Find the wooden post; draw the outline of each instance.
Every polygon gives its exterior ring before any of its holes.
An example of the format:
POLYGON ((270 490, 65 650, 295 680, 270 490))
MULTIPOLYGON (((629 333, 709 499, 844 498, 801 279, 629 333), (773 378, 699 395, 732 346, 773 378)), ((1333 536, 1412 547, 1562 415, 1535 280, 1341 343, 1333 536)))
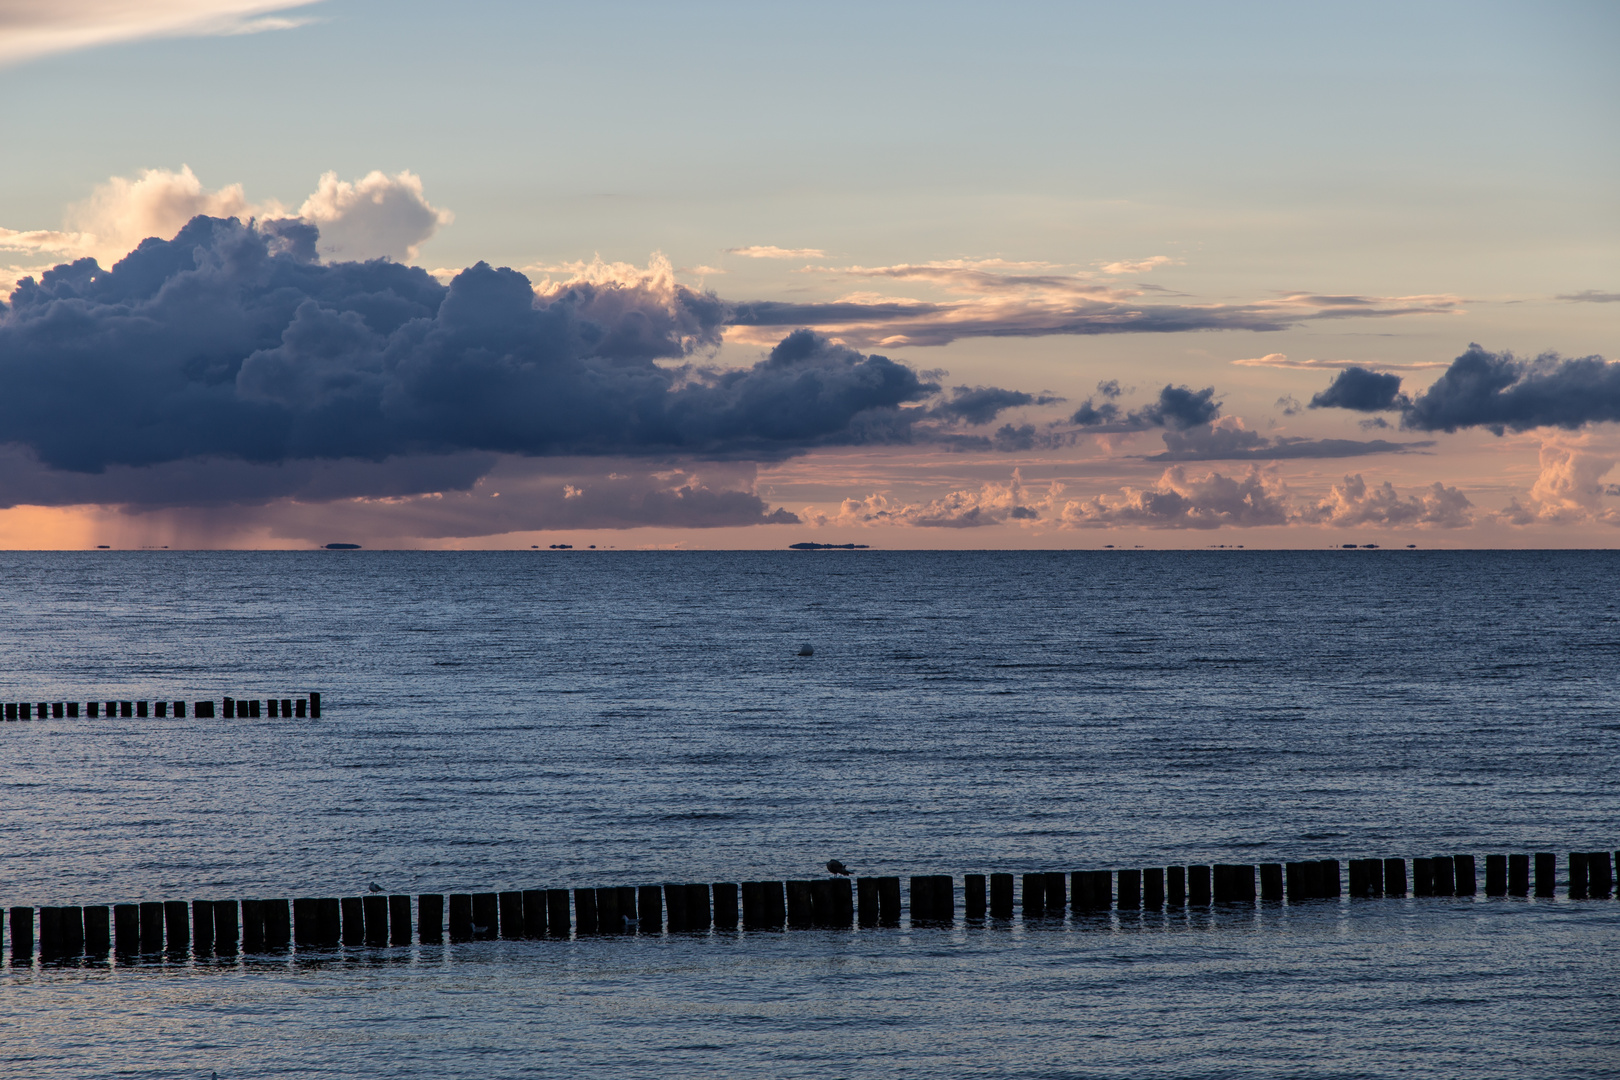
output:
POLYGON ((686 884, 687 900, 686 916, 688 929, 692 931, 707 933, 712 924, 709 890, 707 883, 686 884))
POLYGON ((596 895, 597 930, 601 934, 612 934, 623 933, 624 923, 618 908, 618 900, 616 891, 610 888, 597 888, 596 895))
POLYGON ((67 906, 61 908, 61 930, 64 956, 71 958, 77 958, 83 955, 85 938, 82 906, 67 906))
POLYGON ((393 945, 410 945, 412 940, 411 909, 411 897, 406 894, 392 894, 387 897, 388 925, 389 929, 388 944, 393 945))
POLYGON ((683 933, 688 929, 686 916, 687 894, 683 885, 671 883, 667 883, 663 886, 664 906, 667 913, 668 929, 670 934, 683 933))
POLYGON ((265 933, 265 923, 262 901, 255 899, 243 899, 241 903, 242 935, 242 950, 245 955, 260 954, 266 952, 265 933))
POLYGON ((617 886, 615 890, 618 909, 621 921, 621 931, 628 933, 634 932, 637 919, 637 889, 633 886, 617 886))
POLYGON ((1430 859, 1433 888, 1433 895, 1440 896, 1452 896, 1456 894, 1455 883, 1455 864, 1452 856, 1435 856, 1430 859))
POLYGON ((1150 911, 1160 911, 1164 906, 1165 895, 1164 882, 1164 868, 1158 867, 1142 869, 1143 903, 1144 908, 1150 911))
POLYGON ((1339 860, 1335 859, 1318 860, 1319 872, 1319 880, 1322 890, 1322 899, 1339 899, 1342 895, 1342 883, 1339 860))
POLYGON ((52 719, 62 719, 65 715, 65 703, 57 702, 52 703, 52 719))
POLYGON ((1406 897, 1408 889, 1407 868, 1405 858, 1390 857, 1383 860, 1384 884, 1384 894, 1388 897, 1406 897))
POLYGON ((167 952, 174 956, 184 956, 189 947, 189 906, 183 901, 166 901, 164 905, 164 916, 167 952))
POLYGON ((34 911, 32 907, 14 906, 10 908, 11 960, 13 968, 32 966, 34 951, 34 911))
POLYGON ((879 915, 880 925, 887 927, 899 927, 901 920, 901 897, 900 880, 898 876, 881 876, 877 878, 879 898, 879 915))
POLYGON ((981 921, 986 917, 987 907, 986 874, 965 874, 964 879, 964 914, 966 919, 973 921, 981 921))
MULTIPOLYGON (((1041 873, 1024 873, 1022 880, 1022 911, 1024 919, 1028 921, 1042 917, 1045 913, 1045 875, 1041 873)), ((912 877, 912 916, 914 922, 932 917, 925 912, 919 916, 919 900, 917 890, 917 883, 926 879, 912 877)))
POLYGON ((715 929, 721 931, 735 931, 738 927, 738 885, 733 882, 719 882, 713 884, 711 888, 713 901, 713 917, 715 929))
POLYGON ((310 717, 313 719, 321 719, 321 696, 319 692, 311 692, 308 697, 309 703, 310 717))
POLYGON ((178 719, 182 719, 186 718, 186 702, 182 700, 173 701, 174 717, 178 719))
POLYGON ((234 698, 228 697, 222 698, 222 717, 228 719, 232 719, 236 718, 236 703, 234 698))
POLYGON ((162 902, 143 902, 139 904, 140 924, 140 949, 143 954, 159 953, 163 950, 164 912, 162 902))
POLYGON ((783 883, 776 881, 761 882, 763 896, 765 921, 764 925, 768 928, 779 929, 786 925, 786 901, 783 883))
POLYGON ((1207 907, 1212 903, 1211 872, 1210 866, 1200 865, 1187 866, 1189 885, 1189 902, 1192 907, 1207 907))
POLYGON ((290 900, 284 898, 260 900, 263 917, 264 941, 266 950, 272 952, 286 952, 291 944, 290 900))
POLYGON ((568 889, 547 889, 547 935, 553 938, 569 938, 571 931, 571 923, 568 889))
POLYGON ((194 718, 201 719, 211 719, 215 718, 215 710, 214 703, 211 701, 201 701, 195 702, 194 709, 194 718))
MULTIPOLYGON (((451 943, 462 943, 474 940, 473 919, 473 899, 471 894, 450 894, 448 900, 448 915, 449 939, 451 943)), ((594 891, 586 890, 590 895, 590 901, 594 931, 594 891)))
POLYGON ((441 894, 419 894, 417 900, 417 939, 421 945, 437 945, 443 943, 445 936, 444 918, 445 908, 445 897, 441 894))
MULTIPOLYGON (((598 931, 598 917, 595 890, 590 888, 574 888, 574 903, 576 932, 577 936, 595 935, 598 931)), ((666 895, 669 890, 666 885, 666 895)))
POLYGON ((1067 906, 1066 883, 1066 875, 1061 872, 1049 872, 1044 875, 1044 905, 1047 916, 1061 918, 1067 906))
POLYGON ((342 941, 341 928, 342 923, 340 902, 339 898, 320 898, 318 906, 320 938, 318 944, 325 948, 337 948, 342 941))
POLYGON ((1112 882, 1110 877, 1108 889, 1109 895, 1106 903, 1100 902, 1095 871, 1075 871, 1071 877, 1072 909, 1077 912, 1087 912, 1111 905, 1112 882))
POLYGON ((295 713, 295 717, 300 719, 307 718, 307 699, 303 698, 294 699, 295 713))
POLYGON ((861 877, 857 881, 859 925, 864 929, 879 926, 879 916, 878 883, 875 877, 861 877))
POLYGON ((645 935, 657 935, 663 932, 663 889, 659 886, 643 886, 638 889, 637 908, 638 932, 645 935))
MULTIPOLYGON (((340 904, 341 944, 350 947, 357 947, 365 943, 365 913, 361 897, 342 897, 340 904)), ((316 921, 319 926, 319 915, 316 921)))
POLYGON ((546 890, 535 889, 523 891, 524 937, 530 940, 543 939, 547 934, 547 924, 548 906, 546 890))
POLYGON ((1281 863, 1265 863, 1260 865, 1261 900, 1265 903, 1280 903, 1284 898, 1283 867, 1281 863))
POLYGON ((1570 899, 1586 899, 1588 895, 1588 880, 1586 854, 1581 852, 1570 852, 1568 863, 1568 895, 1570 899))
POLYGON ((372 947, 386 947, 389 943, 389 896, 378 894, 368 894, 362 898, 364 910, 365 943, 372 947))
POLYGON ((786 881, 787 927, 798 929, 813 926, 813 904, 811 892, 811 883, 807 881, 786 881))
POLYGON ((1009 873, 992 873, 989 877, 989 913, 991 918, 1010 921, 1014 912, 1014 884, 1013 875, 1009 873))
POLYGON ((1492 854, 1486 856, 1486 881, 1485 892, 1488 897, 1499 897, 1508 895, 1508 861, 1506 855, 1492 854))
POLYGON ((1367 860, 1361 859, 1351 859, 1348 863, 1349 894, 1353 899, 1368 898, 1370 894, 1365 868, 1367 860))
POLYGON ((135 904, 118 904, 113 907, 114 948, 118 958, 132 958, 140 953, 140 932, 139 907, 135 904))
POLYGON ((1535 854, 1535 896, 1540 897, 1551 897, 1555 896, 1556 876, 1556 854, 1543 852, 1535 854))
POLYGON ((1416 857, 1412 859, 1412 896, 1417 897, 1425 897, 1434 895, 1434 877, 1432 860, 1428 858, 1416 857))
POLYGON ((849 930, 854 920, 854 908, 852 883, 846 876, 830 880, 832 896, 832 925, 841 930, 849 930))
POLYGON ((499 918, 497 893, 480 893, 473 894, 472 905, 473 935, 476 940, 491 940, 497 938, 499 918))
POLYGON ((1117 906, 1121 911, 1130 910, 1139 910, 1142 904, 1141 885, 1141 871, 1137 869, 1122 869, 1116 873, 1117 906))
POLYGON ((1168 906, 1174 908, 1180 908, 1185 906, 1187 901, 1186 880, 1186 868, 1182 866, 1171 866, 1166 868, 1167 890, 1166 901, 1168 906))
POLYGON ((135 715, 139 718, 148 718, 148 702, 144 701, 135 702, 135 715))
POLYGON ((196 957, 211 956, 214 952, 214 918, 213 901, 194 899, 192 903, 191 919, 193 931, 193 952, 196 957))
POLYGON ((86 955, 97 960, 104 960, 111 951, 109 908, 104 905, 92 905, 83 908, 84 946, 86 955))
POLYGON ((1218 890, 1215 895, 1216 902, 1253 906, 1256 897, 1255 880, 1255 867, 1251 865, 1221 864, 1213 868, 1218 890))
POLYGON ((39 911, 39 950, 41 964, 56 962, 61 958, 63 951, 60 908, 53 906, 40 906, 39 911))
POLYGON ((1376 858, 1367 860, 1367 870, 1369 886, 1372 896, 1381 898, 1384 894, 1384 869, 1383 860, 1376 858))
POLYGON ((831 879, 816 879, 811 881, 811 894, 813 922, 817 928, 832 928, 836 927, 831 879))
POLYGON ((1588 895, 1594 899, 1607 898, 1611 895, 1612 879, 1610 856, 1607 851, 1587 853, 1588 895))
POLYGON ((212 917, 214 934, 214 946, 216 955, 228 959, 234 959, 238 953, 239 930, 238 902, 234 899, 214 901, 212 917))
POLYGON ((1471 897, 1477 895, 1477 873, 1474 855, 1457 855, 1453 857, 1454 877, 1454 895, 1471 897))
POLYGON ((525 936, 526 928, 522 892, 509 890, 499 893, 499 934, 502 939, 511 940, 519 940, 525 936))
POLYGON ((765 927, 765 901, 764 882, 748 881, 740 884, 743 918, 743 926, 745 930, 761 929, 765 927))

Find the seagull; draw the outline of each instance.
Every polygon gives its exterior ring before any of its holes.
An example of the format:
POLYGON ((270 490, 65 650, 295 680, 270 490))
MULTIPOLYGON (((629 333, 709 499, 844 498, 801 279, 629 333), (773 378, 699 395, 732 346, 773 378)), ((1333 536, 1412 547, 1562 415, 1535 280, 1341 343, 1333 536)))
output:
POLYGON ((841 876, 849 876, 851 872, 840 860, 833 859, 826 862, 826 869, 831 874, 841 876))
POLYGON ((797 655, 803 657, 809 657, 814 655, 814 649, 810 642, 805 642, 800 644, 797 655))
POLYGON ((369 886, 369 892, 374 894, 383 892, 384 891, 380 885, 373 881, 369 886))

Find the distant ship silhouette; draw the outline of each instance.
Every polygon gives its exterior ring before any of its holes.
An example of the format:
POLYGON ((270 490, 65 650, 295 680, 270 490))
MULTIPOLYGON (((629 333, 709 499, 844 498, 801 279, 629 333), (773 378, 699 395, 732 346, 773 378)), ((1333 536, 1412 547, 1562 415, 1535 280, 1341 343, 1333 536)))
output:
POLYGON ((360 549, 361 545, 353 543, 329 543, 323 546, 327 550, 353 550, 360 549))

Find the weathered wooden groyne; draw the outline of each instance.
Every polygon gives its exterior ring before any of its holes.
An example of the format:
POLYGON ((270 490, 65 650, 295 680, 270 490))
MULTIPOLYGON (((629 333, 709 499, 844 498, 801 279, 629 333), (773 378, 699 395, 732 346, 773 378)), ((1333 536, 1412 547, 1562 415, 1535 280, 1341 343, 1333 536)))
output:
MULTIPOLYGON (((3 706, 4 721, 21 721, 54 719, 145 718, 187 718, 188 700, 133 701, 129 700, 90 700, 82 703, 78 701, 6 702, 3 706)), ((192 717, 200 719, 213 718, 321 718, 321 694, 311 691, 305 696, 293 698, 239 699, 227 696, 220 701, 218 711, 213 700, 197 700, 189 703, 192 717)))
MULTIPOLYGON (((1479 894, 1478 863, 1472 854, 1422 858, 1334 859, 1253 865, 1201 865, 1053 872, 914 876, 908 882, 909 905, 902 905, 902 880, 899 876, 515 890, 464 894, 370 894, 352 897, 151 901, 111 905, 10 907, 8 923, 10 965, 167 962, 411 945, 429 946, 494 939, 576 939, 594 936, 891 927, 953 926, 961 915, 969 926, 1009 922, 1019 917, 1028 928, 1172 911, 1373 900, 1382 897, 1473 897, 1479 894)), ((1555 898, 1561 883, 1568 900, 1606 899, 1614 895, 1620 852, 1570 852, 1561 878, 1556 854, 1490 854, 1484 858, 1484 896, 1555 898)))

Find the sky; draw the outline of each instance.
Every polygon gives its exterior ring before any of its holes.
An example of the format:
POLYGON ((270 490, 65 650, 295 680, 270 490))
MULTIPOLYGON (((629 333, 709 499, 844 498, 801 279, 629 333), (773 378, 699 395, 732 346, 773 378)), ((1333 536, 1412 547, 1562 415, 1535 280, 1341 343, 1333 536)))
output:
POLYGON ((1614 4, 593 4, 207 0, 0 0, 0 487, 0 547, 384 547, 777 548, 802 541, 892 548, 1612 547, 1620 532, 1620 16, 1614 4))

